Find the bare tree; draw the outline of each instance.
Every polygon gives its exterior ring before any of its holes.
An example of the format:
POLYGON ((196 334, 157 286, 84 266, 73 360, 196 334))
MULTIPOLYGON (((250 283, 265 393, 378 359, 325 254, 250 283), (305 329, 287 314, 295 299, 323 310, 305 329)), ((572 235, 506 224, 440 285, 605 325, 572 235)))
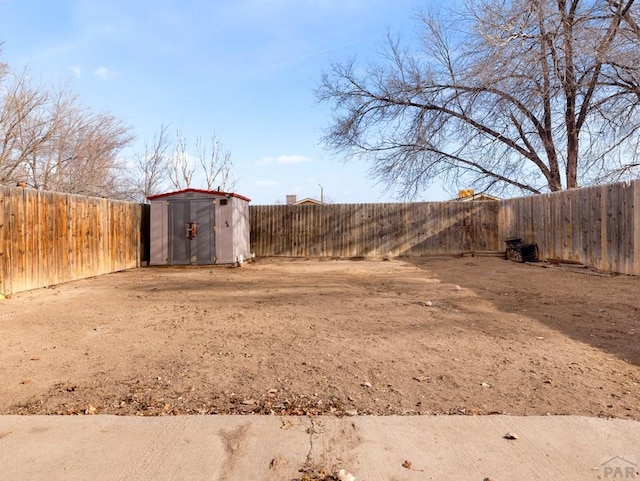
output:
POLYGON ((128 129, 115 117, 106 113, 95 113, 81 104, 76 96, 64 88, 52 89, 32 84, 26 70, 16 75, 5 67, 0 74, 0 183, 11 184, 23 182, 34 188, 90 195, 116 197, 121 196, 126 179, 123 161, 118 157, 119 153, 132 139, 128 129))
POLYGON ((191 158, 188 153, 187 144, 187 140, 182 131, 178 130, 176 134, 176 139, 170 171, 170 179, 174 188, 180 190, 191 187, 192 182, 195 171, 195 166, 191 158))
POLYGON ((176 189, 180 190, 197 185, 208 190, 233 190, 236 183, 232 173, 233 165, 231 158, 231 151, 225 149, 218 135, 214 132, 210 139, 210 144, 205 145, 201 138, 195 138, 194 155, 191 154, 188 140, 181 130, 178 130, 173 145, 173 153, 168 172, 171 185, 176 189))
POLYGON ((354 61, 335 65, 323 77, 317 92, 319 100, 331 102, 335 109, 334 121, 324 137, 328 147, 351 156, 363 155, 371 160, 371 173, 385 183, 398 187, 403 197, 415 196, 439 176, 449 184, 488 190, 503 188, 523 192, 538 193, 638 175, 638 131, 640 127, 640 30, 637 23, 640 13, 632 0, 467 0, 465 8, 446 17, 428 13, 419 17, 422 35, 419 49, 411 52, 391 37, 383 60, 362 70, 354 61))
POLYGON ((235 182, 232 171, 233 167, 230 151, 224 148, 223 144, 215 131, 210 138, 210 143, 206 144, 199 137, 195 139, 195 143, 190 143, 187 137, 181 129, 177 129, 174 137, 168 134, 169 128, 167 124, 162 124, 155 135, 151 144, 145 143, 143 152, 135 155, 135 164, 134 168, 137 173, 138 180, 133 199, 143 201, 150 195, 157 194, 166 187, 181 190, 192 187, 197 187, 209 190, 234 190, 235 182))
POLYGON ((85 195, 119 198, 127 195, 128 176, 124 160, 118 157, 119 153, 132 139, 127 129, 114 116, 103 113, 93 113, 84 107, 66 112, 68 124, 62 131, 67 137, 66 145, 56 147, 56 157, 55 168, 46 185, 42 184, 41 188, 85 195))
POLYGON ((2 69, 0 103, 0 182, 7 183, 25 180, 27 162, 34 162, 41 148, 52 139, 55 128, 46 110, 50 102, 50 97, 49 93, 32 85, 27 75, 26 71, 11 77, 6 66, 2 69))
POLYGON ((231 191, 235 189, 236 183, 232 175, 233 164, 231 158, 231 151, 225 149, 221 141, 214 131, 210 139, 209 151, 204 145, 200 138, 196 139, 196 155, 198 160, 207 190, 211 190, 215 188, 218 190, 231 191))
POLYGON ((145 142, 143 153, 136 156, 136 168, 140 175, 138 190, 143 200, 149 196, 155 194, 160 193, 166 185, 171 165, 171 142, 168 132, 168 126, 163 123, 155 135, 151 144, 145 142))

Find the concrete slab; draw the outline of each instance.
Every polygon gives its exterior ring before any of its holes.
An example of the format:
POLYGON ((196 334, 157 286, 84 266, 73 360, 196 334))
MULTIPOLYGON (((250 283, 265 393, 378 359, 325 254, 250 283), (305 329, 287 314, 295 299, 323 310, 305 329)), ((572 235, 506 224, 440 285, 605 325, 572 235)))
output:
POLYGON ((488 477, 501 481, 516 480, 561 480, 636 479, 640 450, 640 422, 578 417, 443 416, 423 417, 345 417, 192 416, 140 418, 142 417, 92 416, 0 416, 0 481, 105 480, 203 480, 293 480, 302 477, 300 469, 306 467, 335 471, 344 468, 362 481, 463 480, 482 480, 488 477), (519 438, 511 441, 503 437, 509 431, 519 438))

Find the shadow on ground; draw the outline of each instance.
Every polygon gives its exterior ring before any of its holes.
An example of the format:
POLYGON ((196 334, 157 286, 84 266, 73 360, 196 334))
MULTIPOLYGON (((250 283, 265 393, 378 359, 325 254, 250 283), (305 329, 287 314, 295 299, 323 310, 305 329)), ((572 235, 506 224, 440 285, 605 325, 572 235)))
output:
POLYGON ((574 339, 610 353, 627 362, 640 366, 640 344, 637 339, 640 332, 640 278, 620 275, 605 275, 583 268, 559 267, 541 263, 536 265, 522 264, 495 258, 470 257, 456 258, 402 258, 407 262, 436 275, 441 281, 459 285, 472 290, 481 298, 492 303, 499 310, 509 313, 520 313, 536 320, 574 339))

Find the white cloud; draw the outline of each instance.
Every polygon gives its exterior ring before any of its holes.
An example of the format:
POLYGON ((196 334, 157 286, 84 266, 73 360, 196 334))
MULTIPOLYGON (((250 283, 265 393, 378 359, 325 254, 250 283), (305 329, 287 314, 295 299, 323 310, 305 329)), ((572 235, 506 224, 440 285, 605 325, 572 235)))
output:
POLYGON ((281 164, 293 164, 309 162, 312 160, 308 157, 303 156, 299 155, 282 155, 278 157, 277 162, 281 164))
POLYGON ((75 77, 81 77, 82 73, 82 71, 80 67, 78 66, 70 66, 69 68, 75 77))
POLYGON ((100 67, 95 70, 94 70, 93 74, 98 77, 105 79, 109 77, 115 76, 115 72, 114 72, 103 66, 100 66, 100 67))
POLYGON ((280 185, 277 181, 265 180, 259 180, 254 183, 258 187, 276 187, 280 185))
POLYGON ((262 166, 269 165, 275 162, 279 164, 295 164, 309 162, 311 161, 311 158, 299 155, 281 155, 276 158, 270 156, 266 156, 256 161, 256 165, 262 166))

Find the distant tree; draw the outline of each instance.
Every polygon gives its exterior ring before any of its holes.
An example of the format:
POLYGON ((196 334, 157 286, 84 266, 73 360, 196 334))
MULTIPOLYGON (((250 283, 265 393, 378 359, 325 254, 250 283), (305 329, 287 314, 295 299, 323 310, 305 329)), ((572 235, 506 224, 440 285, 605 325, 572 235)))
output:
POLYGON ((233 175, 233 164, 230 150, 226 149, 218 135, 214 132, 206 144, 200 137, 196 138, 194 144, 190 145, 186 135, 178 128, 174 139, 167 134, 168 128, 164 123, 156 135, 151 145, 145 144, 144 152, 136 156, 136 167, 140 181, 137 190, 143 199, 159 191, 168 185, 176 190, 180 190, 194 186, 209 190, 231 191, 235 189, 236 181, 233 175))
POLYGON ((76 106, 72 104, 56 113, 62 119, 59 123, 59 134, 52 143, 50 151, 44 150, 38 162, 34 163, 29 180, 34 187, 77 194, 117 198, 125 198, 128 194, 128 185, 129 181, 124 162, 119 156, 120 151, 131 142, 132 138, 127 128, 115 117, 109 114, 92 112, 86 108, 76 106), (38 169, 38 164, 47 168, 47 170, 38 169))
POLYGON ((139 177, 137 190, 141 197, 140 201, 144 201, 150 195, 161 193, 166 186, 169 176, 169 170, 172 166, 171 161, 171 141, 168 132, 168 126, 163 123, 150 144, 145 141, 143 153, 136 155, 136 167, 139 177))
POLYGON ((27 71, 16 73, 5 66, 0 69, 0 183, 11 185, 22 182, 33 188, 97 196, 119 197, 124 195, 126 180, 123 174, 124 165, 118 154, 133 139, 128 130, 116 117, 106 113, 96 113, 81 104, 76 96, 66 89, 54 89, 32 84, 27 71))
POLYGON ((175 189, 180 190, 191 187, 192 182, 195 171, 195 166, 187 151, 187 141, 182 131, 178 130, 176 136, 176 140, 174 146, 173 154, 169 172, 170 180, 175 189))
POLYGON ((202 172, 206 189, 211 190, 216 189, 226 191, 231 191, 235 189, 236 182, 232 175, 233 164, 231 158, 231 151, 225 149, 220 139, 214 131, 210 139, 209 148, 204 145, 201 139, 196 139, 196 156, 202 172))
POLYGON ((0 183, 10 183, 18 181, 26 181, 28 163, 34 163, 42 150, 54 137, 56 119, 52 119, 50 114, 47 110, 51 103, 49 93, 32 86, 25 72, 19 75, 11 76, 8 66, 3 65, 0 72, 0 183))
POLYGON ((450 184, 492 191, 501 188, 523 192, 537 193, 632 177, 640 174, 638 143, 640 124, 640 10, 633 0, 468 0, 464 8, 445 17, 428 12, 420 17, 421 47, 412 52, 390 37, 387 51, 378 63, 363 69, 353 61, 334 65, 322 78, 317 93, 319 100, 333 104, 335 117, 324 139, 328 147, 351 156, 363 156, 370 160, 372 174, 407 197, 415 196, 439 176, 450 184))

